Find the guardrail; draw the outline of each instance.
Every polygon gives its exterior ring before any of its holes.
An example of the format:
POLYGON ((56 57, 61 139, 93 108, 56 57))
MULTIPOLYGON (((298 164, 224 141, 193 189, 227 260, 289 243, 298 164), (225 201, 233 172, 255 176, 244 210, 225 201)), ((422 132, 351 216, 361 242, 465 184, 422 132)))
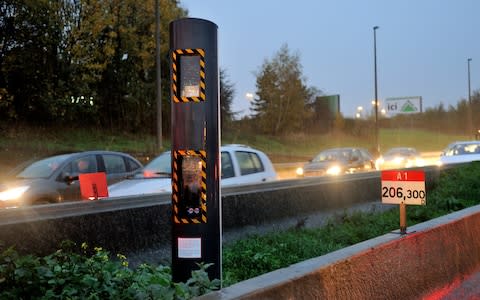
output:
MULTIPOLYGON (((114 253, 135 253, 158 247, 169 247, 171 240, 171 194, 158 194, 156 195, 103 199, 95 201, 65 203, 61 204, 34 206, 0 211, 0 240, 7 246, 14 246, 20 253, 47 254, 57 249, 61 241, 68 240, 78 243, 86 242, 90 245, 100 246, 114 253)), ((222 221, 223 231, 227 230, 270 223, 287 218, 299 217, 316 212, 332 209, 346 208, 359 203, 379 202, 380 194, 380 172, 368 172, 335 177, 321 177, 285 180, 222 189, 222 221)), ((425 168, 427 189, 434 184, 440 172, 438 167, 425 168)))

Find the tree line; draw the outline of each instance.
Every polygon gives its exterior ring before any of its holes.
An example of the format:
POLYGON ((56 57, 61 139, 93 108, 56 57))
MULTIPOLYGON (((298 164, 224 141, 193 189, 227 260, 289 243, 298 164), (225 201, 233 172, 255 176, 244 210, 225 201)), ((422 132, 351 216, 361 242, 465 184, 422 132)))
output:
MULTIPOLYGON (((155 1, 119 0, 0 0, 0 121, 11 123, 19 122, 35 125, 87 126, 132 132, 141 131, 155 133, 157 120, 155 50, 155 1)), ((226 70, 220 70, 220 99, 222 128, 227 130, 233 126, 263 134, 276 135, 292 132, 304 132, 321 133, 320 129, 336 130, 356 134, 356 121, 345 119, 340 115, 326 117, 318 111, 318 97, 324 94, 318 88, 307 85, 298 53, 293 53, 285 43, 271 58, 266 58, 256 73, 256 90, 252 105, 252 115, 236 121, 231 107, 235 92, 234 84, 229 81, 226 70)), ((466 112, 471 109, 474 129, 480 127, 480 121, 476 118, 480 112, 480 96, 477 90, 472 96, 472 108, 464 99, 455 106, 444 108, 443 104, 413 116, 398 116, 389 121, 381 120, 384 126, 411 125, 414 118, 417 128, 433 129, 444 128, 448 131, 464 132, 467 127, 465 120, 466 112)), ((170 133, 170 101, 168 25, 173 20, 188 16, 188 11, 180 6, 178 0, 159 0, 160 15, 162 99, 162 125, 164 136, 170 133)))
MULTIPOLYGON (((75 126, 87 126, 136 131, 156 132, 156 124, 155 11, 155 1, 114 0, 0 0, 0 120, 27 123, 31 125, 44 125, 55 124, 75 126)), ((179 0, 159 0, 160 15, 162 103, 164 133, 168 133, 170 125, 169 44, 169 23, 176 19, 188 16, 188 11, 179 5, 179 0)), ((222 103, 223 118, 233 118, 230 107, 234 91, 225 71, 221 69, 222 92, 227 98, 222 103)))
MULTIPOLYGON (((373 113, 368 120, 345 118, 339 113, 336 114, 328 109, 319 96, 323 95, 322 91, 314 87, 307 86, 306 80, 302 74, 302 66, 300 62, 299 54, 291 52, 286 44, 270 59, 266 59, 256 75, 256 95, 252 104, 253 115, 242 120, 246 126, 250 125, 257 132, 261 131, 266 134, 277 135, 290 132, 323 133, 341 132, 352 135, 372 136, 374 132, 373 113)), ((397 127, 438 131, 450 133, 471 135, 477 133, 480 138, 480 91, 473 91, 470 104, 467 99, 460 99, 456 105, 449 105, 446 109, 443 103, 427 109, 422 113, 408 114, 401 114, 388 118, 380 117, 379 124, 381 128, 393 128, 397 127)))

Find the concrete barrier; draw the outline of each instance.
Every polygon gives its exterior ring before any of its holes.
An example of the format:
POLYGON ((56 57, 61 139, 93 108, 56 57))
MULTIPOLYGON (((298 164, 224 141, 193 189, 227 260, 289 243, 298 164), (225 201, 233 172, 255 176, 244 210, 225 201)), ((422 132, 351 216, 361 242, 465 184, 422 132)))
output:
POLYGON ((394 232, 315 258, 254 278, 241 282, 221 290, 200 297, 201 300, 250 299, 418 299, 432 294, 436 291, 480 269, 480 206, 476 206, 410 227, 407 235, 401 236, 398 231, 394 232))

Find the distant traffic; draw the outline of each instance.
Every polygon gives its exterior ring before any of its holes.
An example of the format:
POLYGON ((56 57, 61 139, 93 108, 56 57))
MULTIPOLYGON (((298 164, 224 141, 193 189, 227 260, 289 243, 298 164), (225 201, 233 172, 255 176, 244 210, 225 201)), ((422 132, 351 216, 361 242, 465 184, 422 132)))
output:
MULTIPOLYGON (((0 208, 13 208, 22 206, 82 200, 78 175, 102 172, 106 174, 108 186, 108 194, 110 198, 161 193, 171 193, 171 162, 170 151, 164 152, 144 166, 135 158, 125 153, 108 151, 87 151, 57 155, 21 164, 7 174, 6 179, 0 183, 0 208)), ((375 160, 371 154, 363 148, 351 147, 324 149, 301 167, 292 169, 280 176, 270 158, 263 152, 245 145, 226 145, 221 147, 221 181, 222 187, 238 185, 256 184, 283 179, 322 176, 335 176, 345 174, 391 169, 415 168, 431 165, 442 165, 480 160, 480 141, 458 141, 450 144, 436 157, 426 157, 412 147, 396 147, 387 150, 375 160)))

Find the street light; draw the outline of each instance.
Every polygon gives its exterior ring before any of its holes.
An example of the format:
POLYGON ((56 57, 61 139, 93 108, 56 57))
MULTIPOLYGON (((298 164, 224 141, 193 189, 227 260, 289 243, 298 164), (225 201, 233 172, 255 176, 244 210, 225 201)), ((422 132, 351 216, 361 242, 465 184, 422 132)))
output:
POLYGON ((375 84, 374 88, 375 94, 375 100, 374 98, 375 104, 375 135, 376 155, 380 154, 379 138, 379 134, 378 113, 378 103, 377 82, 377 68, 376 47, 376 30, 379 29, 379 26, 375 26, 373 27, 374 39, 374 80, 375 84))
POLYGON ((160 35, 160 15, 159 0, 155 0, 155 48, 156 84, 156 103, 157 123, 156 146, 156 153, 160 153, 163 149, 162 131, 162 112, 161 89, 161 71, 160 42, 161 44, 160 35))
POLYGON ((358 106, 357 109, 356 116, 357 118, 361 118, 362 116, 363 108, 362 106, 358 106))
POLYGON ((468 58, 467 60, 468 72, 468 107, 469 125, 469 135, 473 132, 473 128, 472 111, 471 95, 470 82, 470 61, 472 61, 472 58, 468 58))

